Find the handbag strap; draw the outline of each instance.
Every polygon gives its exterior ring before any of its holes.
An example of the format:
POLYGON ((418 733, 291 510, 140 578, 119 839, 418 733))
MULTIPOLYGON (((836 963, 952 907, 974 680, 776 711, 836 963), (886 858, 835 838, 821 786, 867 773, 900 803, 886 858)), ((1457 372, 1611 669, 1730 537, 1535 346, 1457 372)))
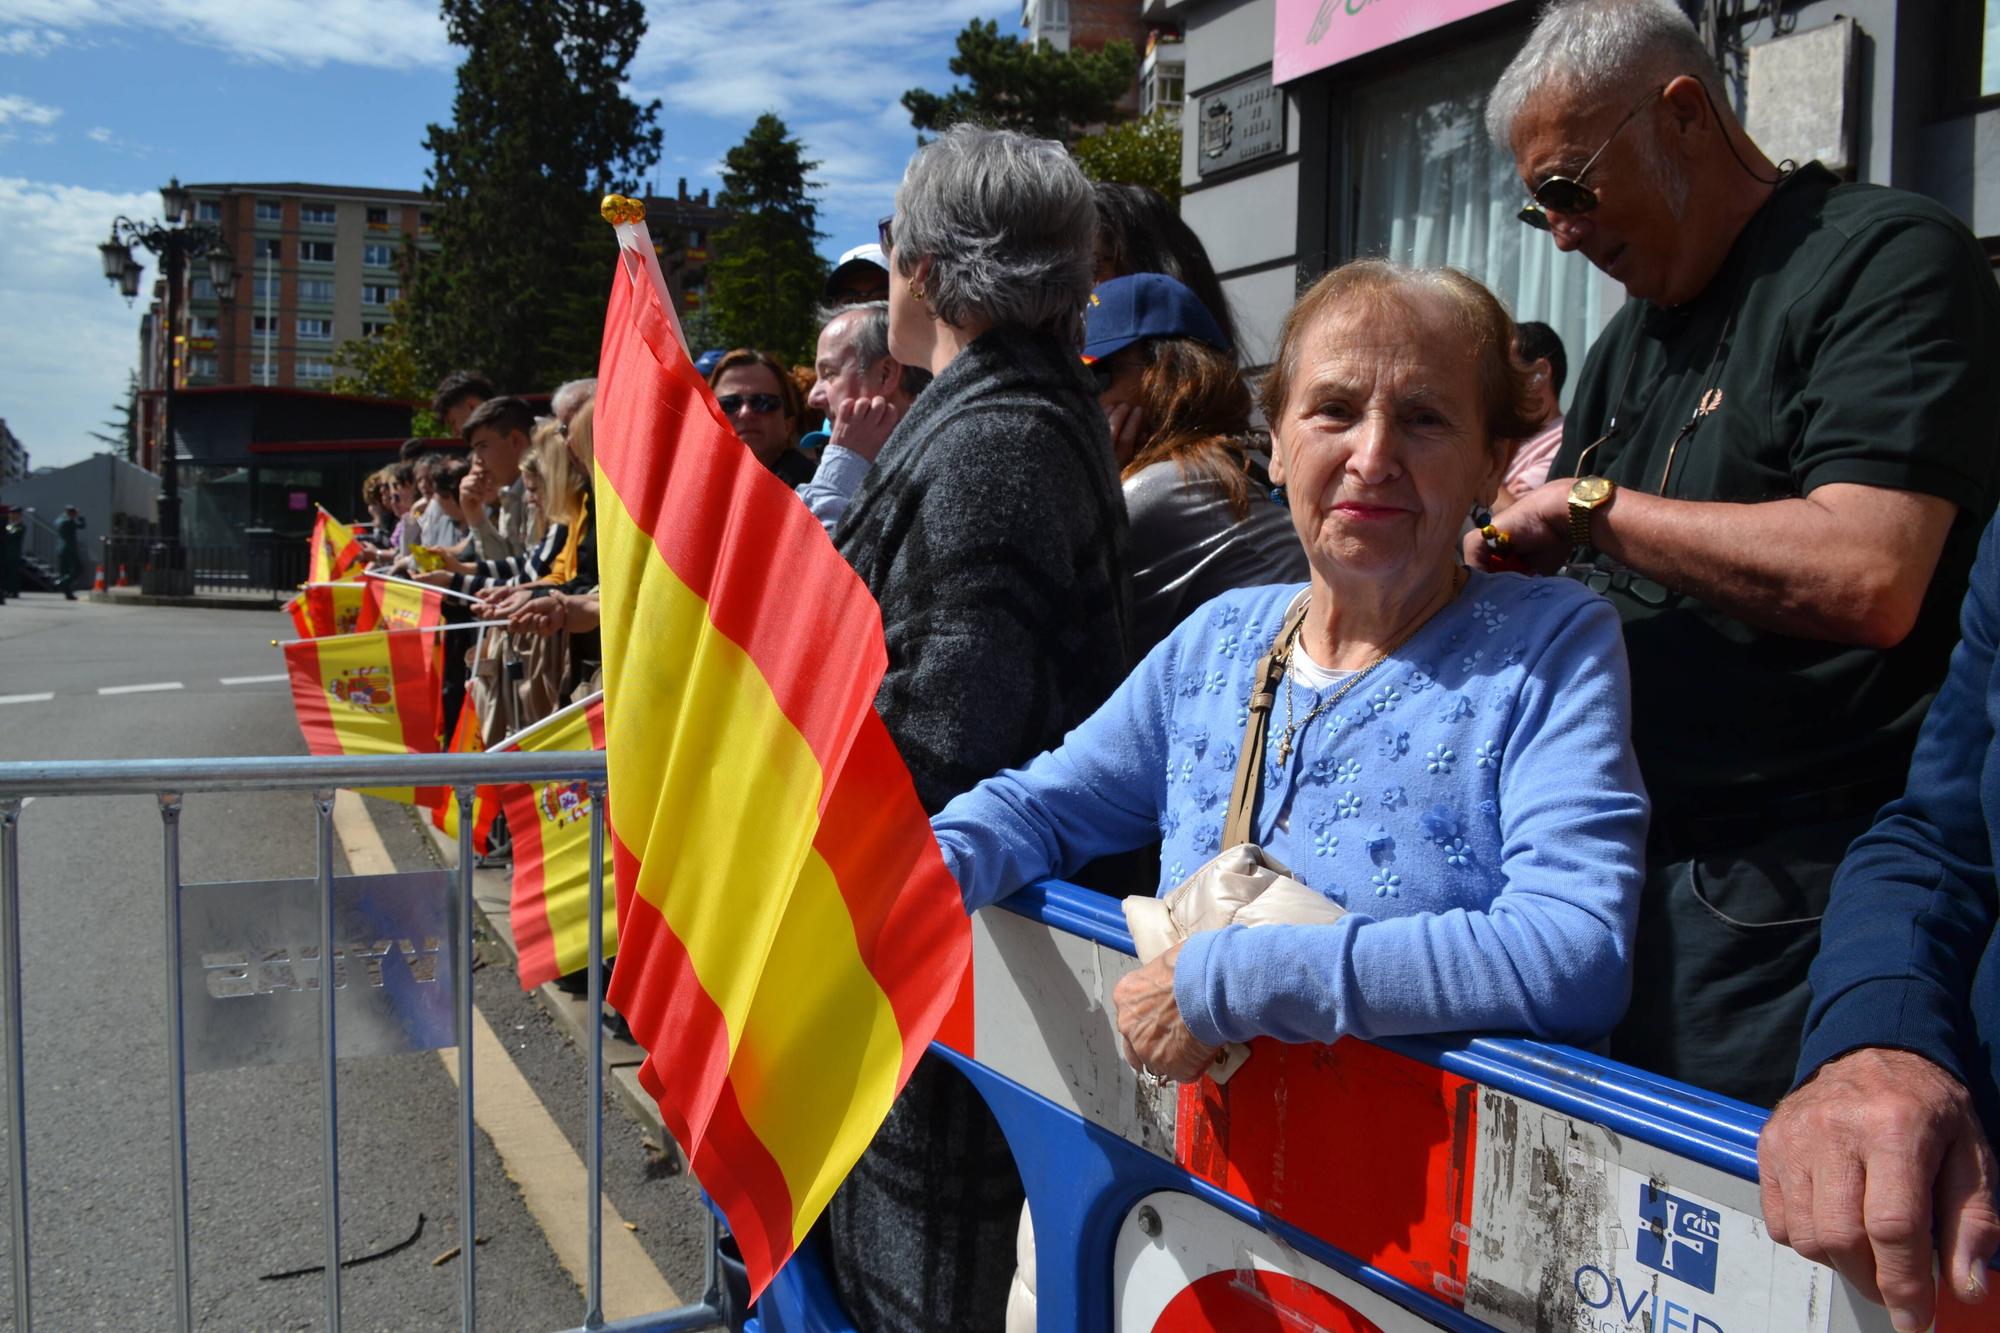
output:
POLYGON ((1251 841, 1270 719, 1278 687, 1289 664, 1286 648, 1298 631, 1309 606, 1309 593, 1302 593, 1290 607, 1272 643, 1255 668, 1248 705, 1246 727, 1239 755, 1220 846, 1227 848, 1251 841))

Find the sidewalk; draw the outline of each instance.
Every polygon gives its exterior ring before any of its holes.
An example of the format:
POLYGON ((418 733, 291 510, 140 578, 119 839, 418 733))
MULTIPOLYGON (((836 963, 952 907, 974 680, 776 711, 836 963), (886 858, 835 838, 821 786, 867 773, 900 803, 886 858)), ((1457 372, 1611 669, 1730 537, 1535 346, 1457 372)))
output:
MULTIPOLYGON (((652 1142, 677 1174, 686 1169, 676 1141, 667 1133, 658 1106, 638 1082, 638 1069, 646 1053, 633 1043, 612 1037, 607 1031, 602 1040, 607 1087, 614 1091, 627 1113, 645 1129, 652 1142)), ((518 950, 510 918, 511 872, 510 868, 474 869, 474 917, 506 951, 509 968, 518 967, 518 950)), ((567 993, 551 982, 543 984, 535 991, 542 1006, 554 1016, 581 1053, 587 1050, 589 1026, 593 1019, 587 998, 567 993)), ((446 866, 456 865, 457 842, 420 817, 419 825, 430 835, 446 866)), ((605 893, 613 892, 607 874, 605 893)))

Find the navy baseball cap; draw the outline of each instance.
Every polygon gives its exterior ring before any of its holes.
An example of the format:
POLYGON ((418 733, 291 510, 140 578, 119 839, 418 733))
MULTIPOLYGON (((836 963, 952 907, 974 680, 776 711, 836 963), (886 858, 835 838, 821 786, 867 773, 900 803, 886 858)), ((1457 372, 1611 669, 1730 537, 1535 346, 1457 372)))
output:
POLYGON ((697 372, 705 379, 712 374, 715 367, 721 360, 724 354, 724 349, 711 349, 703 352, 694 363, 697 372))
POLYGON ((1095 287, 1085 313, 1085 335, 1082 358, 1088 364, 1112 355, 1135 342, 1150 338, 1191 338, 1226 352, 1233 350, 1215 319, 1192 290, 1171 276, 1156 273, 1141 273, 1112 278, 1095 287))

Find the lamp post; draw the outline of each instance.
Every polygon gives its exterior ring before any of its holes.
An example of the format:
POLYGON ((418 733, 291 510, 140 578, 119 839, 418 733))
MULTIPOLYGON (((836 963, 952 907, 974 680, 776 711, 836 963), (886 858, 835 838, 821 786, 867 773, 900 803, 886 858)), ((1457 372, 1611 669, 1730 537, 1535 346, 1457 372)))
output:
POLYGON ((160 190, 165 222, 137 222, 121 216, 113 221, 109 239, 99 247, 105 276, 130 301, 138 294, 143 267, 132 254, 133 245, 141 246, 159 258, 167 285, 165 345, 167 363, 161 427, 160 463, 162 487, 157 506, 161 539, 152 567, 141 582, 148 593, 182 596, 192 593, 192 576, 181 543, 177 450, 174 429, 177 353, 183 287, 189 262, 206 257, 217 299, 225 303, 233 300, 234 260, 219 228, 188 223, 189 198, 175 177, 160 190))

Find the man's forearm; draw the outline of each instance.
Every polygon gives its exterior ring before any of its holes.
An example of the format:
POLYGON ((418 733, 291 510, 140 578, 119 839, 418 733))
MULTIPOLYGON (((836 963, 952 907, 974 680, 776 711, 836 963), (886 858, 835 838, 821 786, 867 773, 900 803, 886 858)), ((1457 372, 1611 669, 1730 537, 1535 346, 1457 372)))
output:
POLYGON ((1808 496, 1745 504, 1674 500, 1622 488, 1592 522, 1593 545, 1631 570, 1694 597, 1747 624, 1795 636, 1880 647, 1891 647, 1910 632, 1957 507, 1934 497, 1868 487, 1826 486, 1808 496))

